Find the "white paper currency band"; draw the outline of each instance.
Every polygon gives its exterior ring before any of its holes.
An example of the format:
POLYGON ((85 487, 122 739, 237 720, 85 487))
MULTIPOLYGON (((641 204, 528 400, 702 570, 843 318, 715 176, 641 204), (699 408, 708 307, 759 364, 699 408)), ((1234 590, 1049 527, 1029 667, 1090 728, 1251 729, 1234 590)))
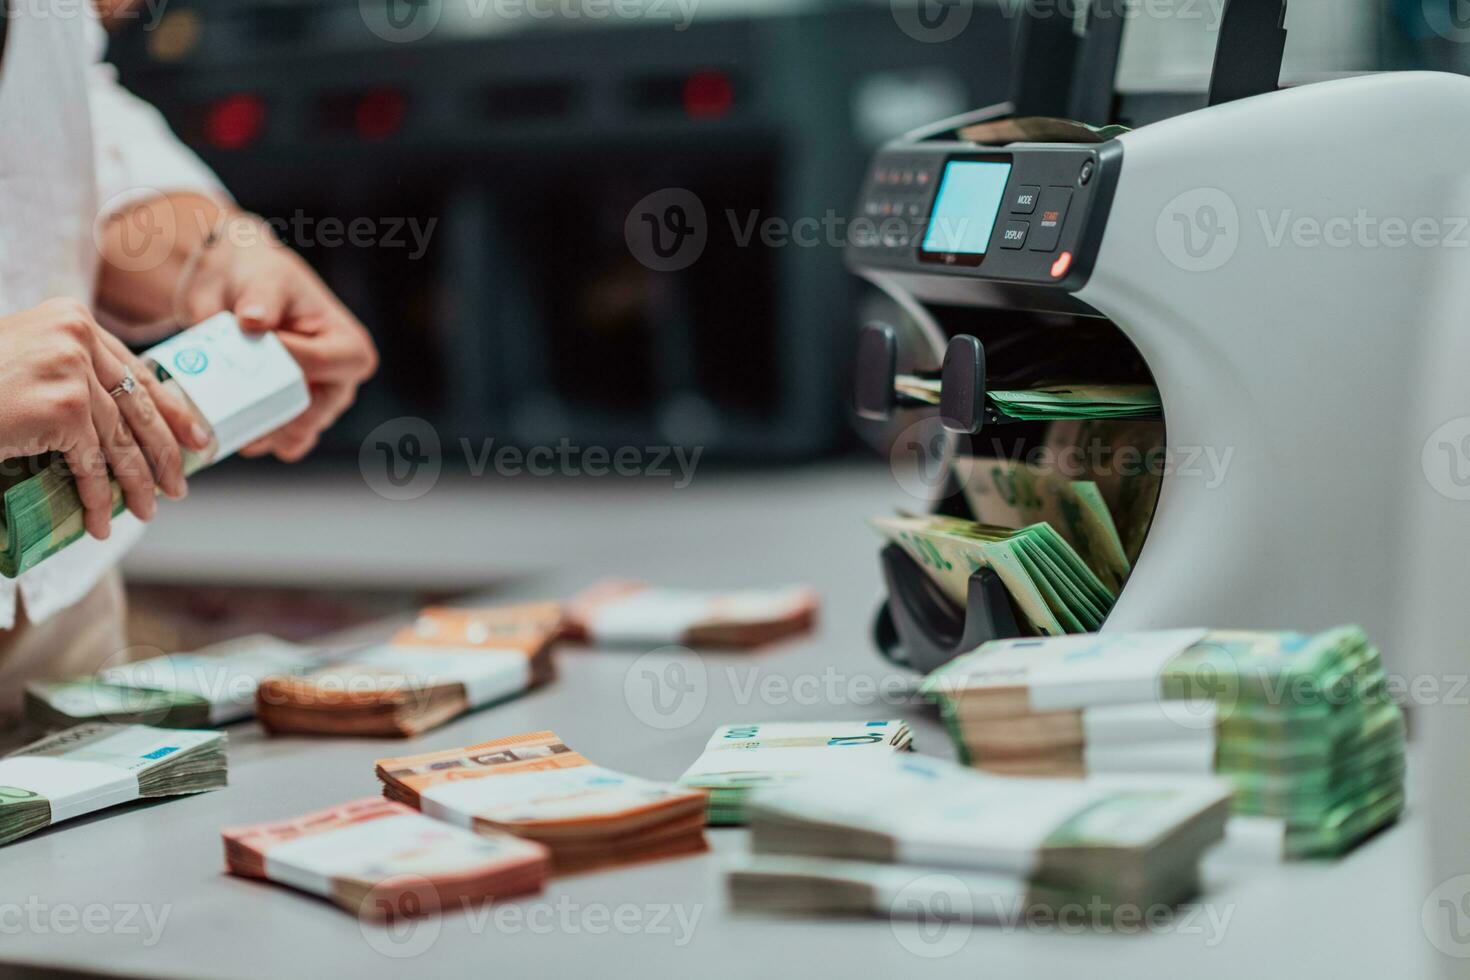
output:
POLYGON ((1213 739, 1186 741, 1175 743, 1128 743, 1089 745, 1084 750, 1085 769, 1090 774, 1135 773, 1171 773, 1208 775, 1214 772, 1215 747, 1213 739))
POLYGON ((434 685, 444 683, 460 683, 463 687, 471 707, 479 707, 525 690, 531 683, 530 659, 518 650, 475 650, 392 645, 366 650, 352 658, 353 662, 388 672, 400 672, 409 684, 434 685))
POLYGON ((332 878, 356 876, 385 856, 401 850, 421 834, 425 818, 416 814, 400 813, 305 836, 270 847, 265 854, 265 870, 268 878, 318 895, 330 895, 332 878))
MULTIPOLYGON (((466 806, 460 797, 465 791, 454 788, 462 785, 479 782, 484 780, 461 780, 430 787, 420 793, 420 811, 425 815, 465 829, 474 830, 474 812, 472 807, 466 806)), ((503 778, 490 776, 485 779, 503 778)))
POLYGON ((648 588, 610 601, 594 610, 588 620, 588 631, 594 641, 611 644, 663 644, 683 642, 689 630, 709 616, 712 603, 710 596, 701 593, 676 590, 648 588))
MULTIPOLYGON (((900 918, 923 918, 946 906, 957 918, 978 921, 1007 921, 1024 910, 1028 888, 1025 878, 1004 875, 956 874, 939 867, 930 868, 916 867, 906 868, 886 867, 872 882, 875 913, 900 918)), ((839 871, 832 876, 837 880, 862 881, 858 878, 847 878, 839 871)))
POLYGON ((108 669, 101 676, 108 683, 159 689, 198 695, 210 702, 209 724, 217 725, 253 717, 256 692, 260 681, 268 676, 301 674, 315 663, 315 657, 303 648, 273 640, 271 645, 261 644, 258 649, 246 649, 239 653, 205 654, 188 653, 170 654, 108 669))
POLYGON ((195 404, 220 443, 217 458, 222 459, 301 414, 309 404, 309 394, 301 369, 274 333, 245 334, 232 314, 221 313, 146 351, 144 357, 164 367, 195 404))
POLYGON ((1044 642, 1049 649, 1061 652, 1074 647, 1058 667, 1037 675, 1031 682, 1030 703, 1036 711, 1070 710, 1094 705, 1143 703, 1159 698, 1159 676, 1170 661, 1202 639, 1208 633, 1203 628, 1134 634, 1094 634, 1052 638, 1044 642))
POLYGON ((50 802, 52 824, 136 799, 140 796, 136 774, 104 763, 39 756, 19 756, 0 760, 0 786, 11 786, 37 793, 50 802))
POLYGON ((1129 743, 1144 741, 1207 741, 1213 747, 1217 721, 1216 704, 1190 701, 1154 701, 1135 705, 1109 705, 1083 709, 1082 720, 1085 745, 1129 743))

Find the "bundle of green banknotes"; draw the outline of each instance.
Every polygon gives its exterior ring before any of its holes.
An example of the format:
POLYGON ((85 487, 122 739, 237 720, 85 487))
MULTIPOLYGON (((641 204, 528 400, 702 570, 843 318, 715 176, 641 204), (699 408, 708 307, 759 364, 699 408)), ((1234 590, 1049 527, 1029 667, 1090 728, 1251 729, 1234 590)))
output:
POLYGON ((1390 698, 1379 654, 1360 628, 1347 626, 1316 634, 1179 630, 994 641, 928 675, 921 690, 937 702, 962 759, 979 768, 1006 775, 1077 776, 1113 773, 1213 774, 1233 784, 1233 811, 1270 835, 1285 858, 1339 855, 1398 817, 1404 806, 1405 726, 1402 710, 1390 698))

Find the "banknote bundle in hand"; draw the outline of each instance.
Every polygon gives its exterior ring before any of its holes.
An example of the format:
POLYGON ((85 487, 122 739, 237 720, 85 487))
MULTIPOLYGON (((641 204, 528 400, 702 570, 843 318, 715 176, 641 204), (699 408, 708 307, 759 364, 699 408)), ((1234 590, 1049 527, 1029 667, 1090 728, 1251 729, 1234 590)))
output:
MULTIPOLYGON (((199 452, 184 450, 182 461, 186 476, 227 457, 255 439, 280 427, 309 406, 309 395, 302 371, 274 333, 244 334, 232 314, 222 313, 181 333, 141 355, 144 364, 164 387, 190 406, 212 437, 210 446, 199 452)), ((0 522, 0 574, 14 578, 84 535, 84 510, 72 475, 61 455, 49 454, 17 462, 0 482, 3 499, 0 522)), ((113 516, 120 514, 124 506, 123 492, 114 478, 111 482, 113 516)))
POLYGON ((912 750, 912 734, 903 720, 822 722, 809 721, 759 723, 721 726, 708 741, 702 754, 679 779, 679 784, 704 790, 709 794, 707 819, 710 825, 738 825, 746 823, 746 801, 752 788, 787 782, 825 771, 849 772, 858 780, 869 767, 881 764, 885 757, 912 750))
POLYGON ((704 829, 705 793, 604 769, 568 747, 554 732, 542 731, 421 755, 377 761, 377 775, 383 782, 385 795, 429 815, 478 832, 508 832, 542 843, 550 850, 553 873, 568 873, 705 851, 704 829))
POLYGON ((965 888, 963 911, 980 920, 1074 904, 1107 914, 1177 904, 1198 892, 1200 856, 1224 837, 1231 788, 1220 780, 1196 777, 1126 777, 1054 780, 994 776, 935 759, 907 755, 862 772, 832 772, 756 791, 750 802, 751 844, 755 859, 733 870, 729 884, 736 908, 801 912, 868 912, 885 915, 904 915, 899 898, 917 898, 936 881, 965 888))
POLYGON ((758 646, 812 629, 820 603, 814 591, 805 587, 724 591, 665 588, 624 580, 602 581, 574 598, 567 607, 567 633, 570 638, 605 645, 635 645, 684 644, 692 646, 744 648, 758 646))
POLYGON ((272 677, 259 684, 256 712, 264 728, 276 733, 388 736, 411 736, 438 726, 469 711, 512 697, 550 680, 553 672, 551 648, 562 627, 561 609, 553 602, 477 609, 428 608, 421 612, 414 624, 396 633, 388 643, 347 654, 297 677, 272 677))
POLYGON ((24 701, 28 718, 43 729, 57 729, 92 720, 171 727, 192 728, 226 724, 254 716, 258 683, 270 676, 300 674, 318 662, 317 651, 267 635, 260 634, 233 639, 189 653, 168 654, 104 669, 97 677, 27 683, 24 701))
POLYGON ((1029 634, 1054 635, 1097 630, 1117 599, 1064 537, 1047 522, 1016 529, 980 524, 942 515, 875 517, 871 523, 886 539, 902 548, 950 600, 963 610, 967 601, 970 577, 981 568, 993 569, 1012 600, 1020 629, 1029 634))
POLYGON ((216 731, 193 731, 91 723, 55 733, 19 749, 0 760, 0 845, 72 818, 139 799, 194 794, 226 785, 225 735, 216 731))
POLYGON ((998 773, 1055 776, 1107 773, 1211 773, 1234 784, 1234 812, 1266 819, 1284 857, 1339 855, 1398 816, 1404 806, 1405 732, 1401 709, 1389 699, 1379 654, 1359 627, 1343 627, 1316 634, 1185 630, 997 641, 959 658, 927 677, 921 690, 937 700, 962 756, 974 766, 998 773))
POLYGON ((544 886, 548 857, 541 845, 506 834, 477 834, 427 817, 399 803, 373 796, 282 821, 222 829, 227 870, 237 875, 273 881, 326 898, 357 916, 373 919, 398 919, 488 900, 537 892, 544 886))

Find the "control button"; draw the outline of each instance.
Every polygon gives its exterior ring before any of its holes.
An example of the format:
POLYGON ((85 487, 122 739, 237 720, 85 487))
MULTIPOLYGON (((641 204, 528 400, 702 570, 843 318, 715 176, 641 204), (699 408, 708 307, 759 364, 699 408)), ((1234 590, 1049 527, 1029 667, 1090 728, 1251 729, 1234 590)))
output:
POLYGON ((1030 237, 1029 250, 1048 252, 1057 248, 1073 192, 1070 188, 1048 187, 1041 195, 1038 207, 1039 218, 1030 237))
POLYGON ((880 204, 875 200, 869 200, 865 202, 864 209, 865 213, 869 216, 877 216, 880 211, 880 204))
POLYGON ((931 178, 930 172, 925 171, 920 171, 916 176, 917 183, 921 186, 927 185, 931 178))
POLYGON ((1025 221, 1013 221, 1007 223, 1003 230, 1000 244, 1003 249, 1017 250, 1024 247, 1030 228, 1030 223, 1025 221))
POLYGON ((1082 167, 1079 176, 1079 185, 1084 187, 1089 184, 1095 172, 1095 165, 1093 161, 1087 160, 1082 167))
POLYGON ((1034 212, 1040 192, 1039 186, 1020 186, 1013 191, 1010 204, 1010 211, 1019 214, 1030 214, 1034 212))
POLYGON ((1071 266, 1073 260, 1073 256, 1071 252, 1063 252, 1052 265, 1051 270, 1051 274, 1054 279, 1060 279, 1065 277, 1071 266))
POLYGON ((921 206, 917 203, 911 203, 908 207, 908 213, 910 217, 916 218, 920 216, 921 212, 921 206))

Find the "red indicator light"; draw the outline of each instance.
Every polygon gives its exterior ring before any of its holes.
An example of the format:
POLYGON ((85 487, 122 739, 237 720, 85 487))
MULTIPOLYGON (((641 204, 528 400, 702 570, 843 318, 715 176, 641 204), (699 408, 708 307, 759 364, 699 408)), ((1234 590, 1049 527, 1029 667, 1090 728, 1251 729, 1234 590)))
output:
POLYGON ((733 105, 734 95, 732 83, 726 74, 716 71, 704 71, 692 74, 685 80, 682 96, 683 107, 687 115, 693 118, 717 118, 726 114, 733 105))
POLYGON ((1051 274, 1053 278, 1060 279, 1064 277, 1071 267, 1073 256, 1071 252, 1062 252, 1051 268, 1051 274))
POLYGON ((205 139, 214 147, 231 150, 243 148, 256 140, 263 130, 266 117, 266 106, 261 98, 253 94, 239 93, 219 100, 209 107, 204 126, 205 139))
POLYGON ((401 129, 406 113, 406 100, 403 94, 395 90, 381 89, 368 92, 359 100, 354 113, 354 121, 358 134, 366 139, 382 139, 401 129))

